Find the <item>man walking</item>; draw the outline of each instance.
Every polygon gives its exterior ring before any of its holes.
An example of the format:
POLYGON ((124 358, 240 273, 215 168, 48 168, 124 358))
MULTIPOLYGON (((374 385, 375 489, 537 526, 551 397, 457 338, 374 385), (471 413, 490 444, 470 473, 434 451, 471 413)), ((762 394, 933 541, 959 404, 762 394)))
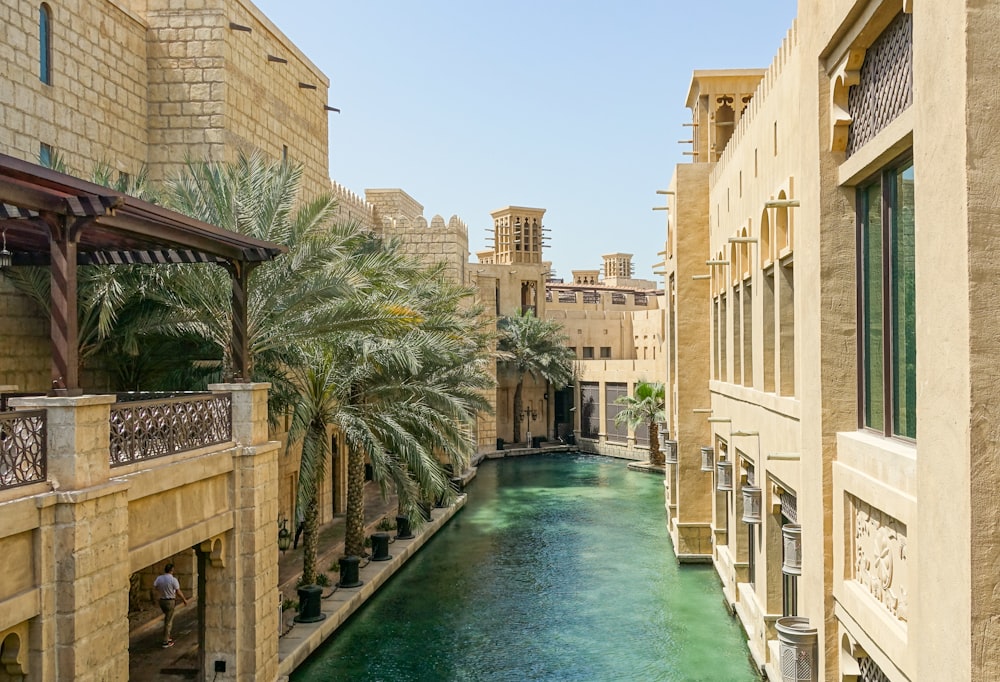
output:
POLYGON ((176 599, 180 599, 185 606, 188 601, 181 591, 179 582, 173 574, 174 567, 173 563, 167 563, 162 574, 155 579, 153 586, 158 595, 160 607, 164 614, 164 625, 162 647, 167 648, 174 645, 174 641, 171 637, 171 633, 176 603, 176 599))

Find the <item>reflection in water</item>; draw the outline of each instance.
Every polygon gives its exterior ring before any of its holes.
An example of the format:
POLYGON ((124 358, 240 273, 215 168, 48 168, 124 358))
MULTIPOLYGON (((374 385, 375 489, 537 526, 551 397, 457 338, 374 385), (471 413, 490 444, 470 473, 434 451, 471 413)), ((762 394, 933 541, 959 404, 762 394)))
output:
POLYGON ((756 680, 738 625, 725 611, 717 578, 710 567, 677 566, 665 531, 662 478, 627 470, 624 462, 588 456, 550 455, 485 462, 469 488, 470 502, 371 601, 294 675, 292 680, 467 681, 672 681, 739 682, 756 680))

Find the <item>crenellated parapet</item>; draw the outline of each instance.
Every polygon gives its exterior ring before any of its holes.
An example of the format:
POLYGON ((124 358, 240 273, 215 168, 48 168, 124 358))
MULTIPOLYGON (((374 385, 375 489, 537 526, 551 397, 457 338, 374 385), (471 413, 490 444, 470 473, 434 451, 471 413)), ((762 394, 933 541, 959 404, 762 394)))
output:
POLYGON ((782 42, 780 47, 746 105, 725 148, 720 157, 717 167, 713 170, 711 182, 715 183, 720 168, 725 168, 747 130, 753 123, 757 114, 765 104, 768 96, 780 78, 786 66, 798 45, 799 39, 797 27, 797 20, 793 22, 782 42))
POLYGON ((339 222, 349 222, 356 221, 366 229, 374 231, 376 227, 376 210, 374 205, 369 202, 363 197, 337 182, 331 179, 331 194, 337 202, 337 214, 339 222))

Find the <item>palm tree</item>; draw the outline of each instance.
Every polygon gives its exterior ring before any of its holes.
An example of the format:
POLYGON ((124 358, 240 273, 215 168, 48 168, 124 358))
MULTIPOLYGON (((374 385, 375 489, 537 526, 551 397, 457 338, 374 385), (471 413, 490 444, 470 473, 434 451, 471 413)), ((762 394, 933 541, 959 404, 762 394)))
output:
POLYGON ((636 384, 633 396, 620 396, 614 403, 623 407, 615 417, 616 424, 626 423, 632 428, 645 423, 648 427, 650 445, 649 458, 651 464, 661 466, 665 464, 665 459, 660 449, 658 425, 665 420, 665 388, 663 383, 641 381, 636 384))
POLYGON ((575 353, 566 345, 568 340, 558 323, 539 318, 530 310, 499 319, 499 330, 498 357, 502 366, 513 372, 517 379, 513 400, 513 438, 515 442, 520 442, 523 386, 525 376, 530 375, 534 378, 542 378, 559 388, 563 387, 573 381, 575 353))
POLYGON ((345 555, 364 554, 364 462, 371 463, 373 476, 385 494, 392 488, 398 496, 401 511, 413 519, 418 502, 451 494, 445 462, 461 472, 475 448, 472 430, 478 412, 490 409, 483 392, 493 385, 488 369, 489 335, 483 332, 477 310, 468 306, 473 291, 444 282, 439 273, 409 272, 395 283, 411 295, 410 305, 421 311, 421 322, 395 336, 354 333, 337 339, 344 375, 341 406, 333 419, 348 448, 345 555))

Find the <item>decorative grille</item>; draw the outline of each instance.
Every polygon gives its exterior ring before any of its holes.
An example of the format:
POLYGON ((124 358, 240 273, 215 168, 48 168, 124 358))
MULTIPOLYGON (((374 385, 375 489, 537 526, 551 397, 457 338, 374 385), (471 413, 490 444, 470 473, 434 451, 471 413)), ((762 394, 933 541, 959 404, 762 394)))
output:
POLYGON ((231 441, 232 403, 230 394, 188 394, 183 396, 157 400, 131 400, 112 405, 110 420, 110 462, 113 467, 231 441))
POLYGON ((850 126, 846 154, 850 156, 870 140, 912 103, 912 14, 900 13, 867 50, 860 72, 859 84, 851 87, 848 94, 848 111, 852 121, 850 126))
POLYGON ((647 294, 643 293, 634 293, 634 301, 636 305, 643 305, 643 306, 647 305, 647 294))
POLYGON ((588 382, 581 382, 580 386, 581 422, 581 435, 585 438, 597 438, 600 432, 599 409, 600 394, 599 391, 599 384, 588 382))
POLYGON ((621 292, 612 292, 611 296, 611 300, 612 304, 620 305, 624 305, 626 302, 626 295, 621 292))
POLYGON ((616 423, 617 415, 623 410, 624 406, 616 404, 616 400, 628 395, 627 385, 623 383, 610 383, 605 384, 605 406, 606 416, 605 433, 609 442, 626 443, 628 434, 628 423, 616 423))
POLYGON ((46 480, 47 467, 46 448, 46 412, 42 410, 3 412, 0 416, 0 489, 6 489, 46 480))
POLYGON ((889 678, 885 674, 873 660, 867 657, 864 657, 858 660, 861 673, 860 678, 860 682, 889 682, 889 678))
POLYGON ((558 294, 558 302, 563 303, 577 303, 577 293, 574 291, 559 291, 558 294))
POLYGON ((600 293, 596 291, 583 291, 583 303, 588 304, 595 304, 600 303, 600 293))
POLYGON ((797 523, 797 507, 796 509, 797 500, 795 495, 784 491, 781 495, 781 513, 792 523, 797 523))

